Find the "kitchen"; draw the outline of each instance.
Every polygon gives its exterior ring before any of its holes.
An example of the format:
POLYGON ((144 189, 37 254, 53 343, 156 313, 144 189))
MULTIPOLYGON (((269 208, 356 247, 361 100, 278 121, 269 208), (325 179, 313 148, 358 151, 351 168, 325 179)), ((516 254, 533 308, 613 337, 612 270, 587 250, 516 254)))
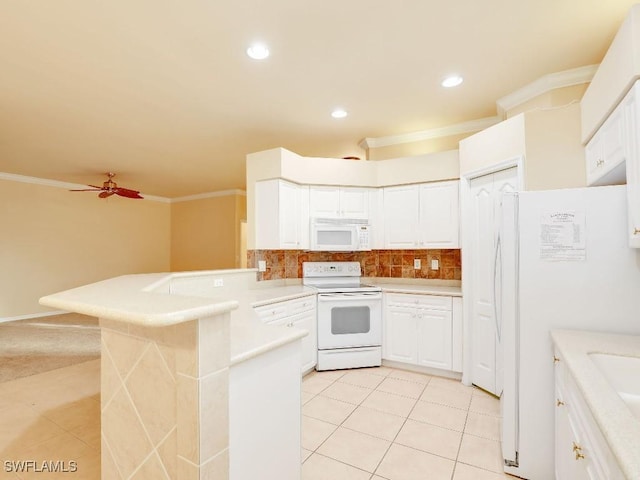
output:
MULTIPOLYGON (((521 116, 517 115, 494 128, 490 127, 479 134, 461 142, 459 153, 437 154, 443 162, 436 167, 426 164, 432 162, 420 162, 427 171, 422 178, 420 168, 409 169, 409 165, 416 160, 412 157, 403 157, 393 164, 391 160, 378 161, 375 169, 370 165, 375 162, 351 161, 346 162, 337 160, 333 168, 327 168, 327 163, 334 159, 324 159, 324 165, 318 168, 320 174, 312 175, 309 171, 314 169, 302 168, 303 173, 296 173, 296 163, 302 158, 290 152, 279 150, 275 153, 283 173, 271 173, 265 178, 253 179, 257 182, 268 181, 278 177, 296 185, 314 185, 320 186, 337 185, 346 188, 358 188, 375 189, 373 193, 369 192, 369 211, 378 213, 383 212, 382 216, 374 216, 370 219, 372 228, 371 233, 375 252, 367 255, 363 254, 362 266, 365 278, 376 277, 423 278, 429 280, 442 280, 441 284, 431 283, 430 289, 438 287, 450 288, 468 280, 462 274, 461 265, 473 265, 466 260, 465 255, 472 254, 472 248, 465 248, 463 228, 462 244, 446 237, 447 228, 439 229, 446 234, 434 239, 411 239, 407 244, 407 232, 402 229, 409 223, 405 220, 398 222, 399 227, 384 227, 397 219, 384 213, 385 207, 384 194, 381 199, 380 193, 385 189, 393 195, 393 188, 408 184, 424 183, 425 187, 434 182, 447 182, 459 177, 463 179, 460 184, 462 200, 461 219, 462 225, 468 225, 465 221, 465 197, 469 192, 465 190, 464 173, 471 189, 473 180, 481 172, 485 165, 478 164, 478 157, 484 155, 491 157, 497 154, 491 151, 496 145, 510 143, 504 139, 495 142, 496 137, 507 135, 509 139, 519 136, 523 140, 515 147, 516 153, 508 152, 501 159, 511 163, 500 167, 517 167, 523 156, 526 160, 519 173, 521 184, 527 190, 537 190, 548 188, 572 187, 571 182, 577 182, 577 175, 570 175, 579 168, 584 169, 584 161, 577 152, 582 146, 580 133, 573 137, 566 148, 556 145, 562 154, 550 155, 545 149, 544 142, 560 124, 565 132, 573 126, 580 126, 580 112, 575 104, 553 112, 528 112, 521 116), (548 173, 556 155, 563 155, 576 161, 572 164, 563 164, 570 172, 569 176, 561 172, 550 177, 548 173), (346 170, 361 168, 369 171, 365 173, 343 172, 338 165, 347 164, 346 170), (387 234, 398 234, 393 241, 396 245, 389 245, 384 235, 385 230, 387 234), (335 184, 327 179, 332 174, 340 174, 340 181, 335 184), (454 164, 459 169, 454 174, 444 171, 454 164), (401 260, 391 252, 397 249, 404 252, 401 260), (388 275, 378 275, 379 268, 388 269, 388 275), (414 243, 426 242, 428 246, 414 243), (471 150, 475 154, 471 156, 467 155, 471 150), (460 250, 463 256, 460 262, 460 250), (374 266, 376 275, 372 275, 374 266), (405 262, 405 254, 409 263, 405 262)), ((282 243, 274 244, 265 243, 258 248, 256 244, 251 245, 251 239, 256 238, 257 232, 252 230, 259 221, 265 221, 266 215, 252 217, 251 209, 257 204, 251 200, 256 192, 252 193, 253 183, 249 181, 250 169, 247 168, 247 179, 249 258, 254 260, 256 269, 261 270, 260 261, 266 262, 264 271, 257 274, 264 280, 299 279, 303 277, 303 260, 306 250, 304 242, 292 249, 282 247, 282 243), (287 258, 287 253, 273 252, 281 249, 299 251, 287 258)), ((472 300, 472 295, 465 294, 461 297, 451 294, 449 306, 435 310, 447 312, 450 330, 440 334, 451 338, 451 351, 439 356, 440 368, 438 378, 446 371, 456 373, 472 371, 473 367, 465 368, 461 345, 468 345, 474 340, 465 336, 471 334, 472 328, 456 328, 455 323, 457 298, 465 302, 472 300)), ((419 189, 409 192, 400 190, 397 202, 403 202, 408 197, 414 200, 412 204, 421 205, 422 194, 425 198, 435 192, 419 189)), ((407 294, 408 286, 411 282, 390 282, 397 291, 389 293, 407 294)), ((423 207, 453 205, 449 202, 440 203, 441 199, 446 199, 446 193, 439 192, 445 196, 435 197, 439 199, 426 202, 423 207)), ((285 202, 287 208, 305 208, 304 196, 301 201, 285 202)), ((595 182, 616 183, 620 180, 596 176, 595 182)), ((311 228, 303 228, 293 233, 312 236, 311 228)), ((594 114, 596 124, 603 120, 606 115, 601 111, 594 114)), ((403 208, 399 209, 402 214, 412 215, 411 210, 403 208)), ((458 322, 469 322, 466 312, 458 322)), ((463 382, 474 383, 475 378, 467 379, 462 375, 463 382)), ((415 355, 412 346, 407 357, 413 359, 415 355)), ((313 218, 328 218, 325 211, 313 218)), ((432 213, 437 220, 439 209, 434 208, 432 213)), ((334 260, 331 258, 317 258, 320 261, 334 260)), ((495 374, 497 365, 489 365, 495 374)), ((268 206, 273 204, 264 202, 259 206, 268 206)), ((560 349, 567 350, 566 346, 558 345, 560 349)), ((313 261, 312 255, 308 255, 307 260, 313 261)), ((619 170, 620 162, 616 166, 613 170, 619 170)), ((382 344, 383 358, 386 353, 382 344)), ((448 295, 433 295, 437 297, 445 297, 448 295)), ((273 151, 263 155, 274 155, 273 151)), ((630 161, 623 164, 628 168, 630 161)), ((312 202, 309 195, 309 209, 312 202)), ((353 260, 345 257, 339 260, 353 260)), ((602 159, 598 158, 594 163, 598 163, 602 159)), ((486 387, 487 391, 496 387, 486 387)), ((397 356, 401 357, 404 352, 400 352, 397 356)), ((352 214, 358 210, 350 209, 352 214)), ((588 137, 594 132, 587 132, 588 137)), ((419 217, 416 224, 421 223, 419 217)), ((293 242, 301 242, 299 238, 293 242)), ((451 214, 446 219, 451 220, 451 214)), ((592 225, 588 219, 587 225, 592 225)), ((493 250, 488 257, 493 256, 493 250)), ((467 306, 467 313, 471 307, 467 306)), ((457 206, 453 211, 457 212, 457 206)), ((486 256, 484 252, 479 253, 486 256)))

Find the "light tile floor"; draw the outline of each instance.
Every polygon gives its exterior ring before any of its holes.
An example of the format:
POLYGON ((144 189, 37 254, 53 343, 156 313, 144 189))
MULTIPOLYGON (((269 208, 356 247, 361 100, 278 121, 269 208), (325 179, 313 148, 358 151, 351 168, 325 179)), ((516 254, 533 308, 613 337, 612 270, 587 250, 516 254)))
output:
POLYGON ((95 480, 100 478, 100 360, 95 360, 5 382, 0 384, 0 479, 34 479, 38 480, 53 479, 95 480), (72 469, 71 461, 76 462, 78 470, 74 473, 54 473, 34 470, 46 470, 45 462, 60 468, 72 469), (14 462, 35 461, 28 469, 20 469, 14 462))
MULTIPOLYGON (((514 477, 502 474, 499 435, 499 405, 496 399, 478 389, 465 387, 456 381, 394 369, 381 368, 311 373, 303 379, 302 480, 440 480, 494 480, 514 477)), ((0 479, 55 479, 100 480, 100 361, 96 360, 6 382, 0 384, 0 479), (77 462, 77 473, 8 472, 6 462, 22 461, 33 460, 42 468, 44 461, 77 462)))
POLYGON ((502 460, 499 437, 500 433, 499 400, 479 389, 462 385, 459 381, 383 367, 366 369, 312 373, 303 379, 302 394, 303 431, 302 440, 302 480, 483 480, 516 479, 502 472, 502 460))

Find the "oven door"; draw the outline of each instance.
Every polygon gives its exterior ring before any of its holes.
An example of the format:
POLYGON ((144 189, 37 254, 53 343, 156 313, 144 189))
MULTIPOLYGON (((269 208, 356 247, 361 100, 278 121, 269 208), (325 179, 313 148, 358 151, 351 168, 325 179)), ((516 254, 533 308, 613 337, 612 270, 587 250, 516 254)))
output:
POLYGON ((378 292, 355 292, 351 293, 318 293, 318 346, 319 350, 328 349, 358 347, 365 346, 380 346, 382 341, 382 294, 378 292))

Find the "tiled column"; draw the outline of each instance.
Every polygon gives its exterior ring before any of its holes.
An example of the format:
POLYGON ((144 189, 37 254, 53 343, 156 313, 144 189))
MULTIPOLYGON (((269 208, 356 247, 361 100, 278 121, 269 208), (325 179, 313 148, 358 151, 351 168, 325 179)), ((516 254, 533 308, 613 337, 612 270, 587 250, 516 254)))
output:
POLYGON ((228 479, 228 379, 229 357, 229 312, 210 318, 195 320, 168 327, 142 327, 124 322, 115 322, 101 319, 102 337, 101 387, 102 415, 102 479, 136 479, 181 480, 228 479))

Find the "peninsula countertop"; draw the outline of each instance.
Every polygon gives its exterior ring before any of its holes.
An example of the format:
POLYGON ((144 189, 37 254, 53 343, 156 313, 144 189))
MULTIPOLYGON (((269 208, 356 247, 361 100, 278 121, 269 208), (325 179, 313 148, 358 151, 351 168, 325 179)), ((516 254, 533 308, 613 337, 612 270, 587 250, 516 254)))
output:
POLYGON ((625 476, 630 479, 640 479, 640 420, 634 416, 590 358, 588 354, 597 353, 634 357, 640 357, 640 336, 612 334, 569 330, 553 330, 550 335, 568 370, 581 392, 593 416, 625 476))

